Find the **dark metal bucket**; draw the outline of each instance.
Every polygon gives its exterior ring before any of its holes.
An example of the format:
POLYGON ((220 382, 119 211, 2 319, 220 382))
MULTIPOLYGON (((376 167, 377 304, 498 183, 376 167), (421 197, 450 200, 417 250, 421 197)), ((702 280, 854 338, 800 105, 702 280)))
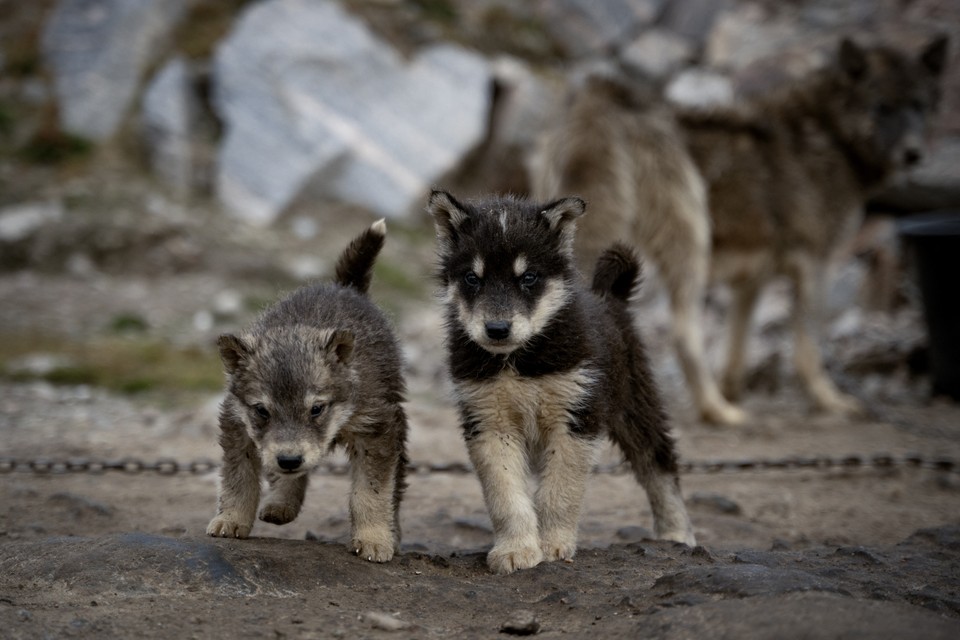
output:
POLYGON ((960 401, 960 211, 936 211, 902 218, 898 225, 901 234, 908 240, 914 251, 929 340, 929 352, 933 394, 949 396, 956 401, 960 401))

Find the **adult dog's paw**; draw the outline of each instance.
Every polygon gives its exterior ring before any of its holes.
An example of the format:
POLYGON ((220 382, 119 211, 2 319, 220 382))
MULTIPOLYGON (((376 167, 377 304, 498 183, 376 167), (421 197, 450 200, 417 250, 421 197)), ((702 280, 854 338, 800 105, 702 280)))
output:
POLYGON ((213 518, 208 525, 206 531, 207 535, 218 537, 247 538, 253 524, 241 522, 237 519, 226 514, 220 514, 213 518))

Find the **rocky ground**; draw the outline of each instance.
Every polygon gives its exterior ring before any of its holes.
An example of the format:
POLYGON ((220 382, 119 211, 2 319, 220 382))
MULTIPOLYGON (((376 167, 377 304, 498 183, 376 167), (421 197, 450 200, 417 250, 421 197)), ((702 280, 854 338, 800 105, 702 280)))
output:
MULTIPOLYGON (((223 376, 213 345, 218 333, 239 328, 281 293, 327 272, 343 242, 374 219, 357 205, 326 206, 324 199, 365 203, 384 191, 324 186, 332 174, 310 160, 302 170, 312 183, 271 209, 270 227, 251 227, 232 216, 214 165, 232 118, 210 92, 221 75, 216 52, 246 0, 68 2, 0 2, 0 638, 163 638, 492 637, 498 634, 662 638, 960 638, 960 471, 935 467, 938 459, 960 461, 960 406, 931 398, 923 364, 924 332, 917 294, 902 266, 895 229, 881 220, 834 280, 826 355, 838 383, 869 407, 865 419, 849 420, 811 414, 791 372, 785 291, 775 287, 761 301, 750 353, 752 419, 740 428, 717 429, 695 421, 668 341, 670 320, 652 269, 637 310, 684 460, 694 466, 681 480, 700 547, 692 548, 650 540, 651 514, 641 490, 623 473, 598 473, 589 480, 577 558, 497 578, 483 564, 492 533, 475 477, 461 473, 413 473, 402 511, 403 552, 388 565, 369 564, 346 552, 348 479, 337 473, 317 471, 301 517, 282 528, 258 522, 250 540, 214 540, 203 535, 216 504, 217 474, 136 472, 136 463, 168 458, 183 464, 218 457, 215 422, 223 376), (850 453, 862 466, 708 472, 703 461, 825 456, 837 462, 850 453), (43 472, 48 460, 131 460, 129 472, 43 472), (89 98, 95 106, 79 109, 95 121, 112 120, 113 134, 85 129, 67 117, 89 98), (67 96, 62 89, 88 86, 58 80, 90 72, 95 90, 67 96), (83 46, 112 51, 73 67, 83 46), (58 4, 71 9, 49 32, 47 19, 58 4), (105 19, 125 8, 139 13, 135 23, 105 19), (893 464, 872 463, 876 454, 891 454, 893 464)), ((751 71, 753 62, 771 59, 775 77, 786 66, 771 54, 792 46, 807 63, 843 24, 871 33, 878 25, 918 19, 957 36, 956 4, 940 0, 772 3, 623 1, 609 14, 593 2, 446 2, 363 0, 343 5, 412 61, 419 47, 452 39, 487 56, 498 85, 473 97, 490 108, 484 142, 465 158, 468 142, 439 154, 460 168, 442 181, 432 167, 422 180, 462 191, 527 190, 520 162, 561 89, 547 81, 597 57, 672 81, 708 70, 727 93, 768 76, 751 71)), ((431 292, 432 231, 416 217, 389 223, 388 243, 374 276, 373 295, 394 319, 406 356, 411 424, 410 457, 416 464, 462 465, 467 461, 444 372, 440 322, 431 292)), ((956 202, 958 73, 950 73, 927 173, 873 208, 908 210, 956 202)), ((251 181, 289 172, 291 155, 330 141, 324 127, 297 126, 295 134, 262 154, 239 153, 251 181)), ((722 349, 723 291, 710 295, 705 328, 714 365, 722 349)), ((403 176, 437 153, 390 161, 403 176)), ((437 103, 466 96, 461 89, 419 92, 437 103)), ((318 63, 308 47, 285 67, 297 71, 318 63)), ((348 122, 370 99, 346 101, 348 122)), ((407 123, 421 120, 423 105, 413 99, 407 123)), ((282 102, 293 121, 307 102, 282 102)), ((618 461, 612 449, 601 460, 606 471, 618 461)), ((278 131, 255 112, 256 129, 278 131)), ((308 13, 320 3, 287 2, 308 13)), ((426 117, 425 130, 436 134, 438 118, 426 117)), ((260 28, 250 28, 251 43, 263 44, 260 28)), ((385 112, 402 113, 396 101, 385 100, 385 112)), ((302 123, 319 124, 311 107, 302 123)))
MULTIPOLYGON (((650 541, 650 513, 643 494, 628 475, 602 472, 591 478, 581 524, 581 549, 573 563, 545 565, 504 578, 490 575, 482 562, 492 534, 475 477, 456 473, 414 473, 403 506, 404 551, 388 565, 367 564, 346 552, 348 479, 322 470, 314 475, 303 514, 288 526, 257 524, 250 540, 213 540, 203 534, 215 507, 216 473, 34 473, 22 467, 0 474, 0 617, 5 637, 490 637, 498 632, 611 637, 957 637, 960 623, 960 474, 897 462, 893 467, 776 470, 686 474, 683 483, 700 548, 650 541)), ((0 385, 1 455, 23 461, 74 458, 190 461, 218 456, 215 419, 220 374, 212 345, 216 333, 240 326, 307 267, 322 274, 328 257, 353 229, 311 234, 293 220, 267 238, 191 218, 172 223, 169 210, 161 226, 179 228, 178 236, 138 260, 112 261, 120 249, 96 251, 78 240, 74 257, 56 268, 39 260, 0 275, 4 381, 0 385)), ((685 461, 886 454, 960 460, 960 407, 927 397, 928 380, 908 374, 907 351, 923 340, 919 312, 909 300, 890 315, 850 307, 830 324, 830 361, 841 383, 871 409, 863 421, 811 414, 790 373, 782 300, 774 290, 763 302, 751 355, 756 383, 745 404, 755 417, 744 427, 719 429, 695 421, 666 340, 668 321, 653 275, 638 309, 685 461)), ((431 244, 429 227, 395 224, 372 292, 395 319, 408 361, 411 460, 434 465, 467 461, 443 372, 439 322, 429 283, 431 244)), ((723 297, 717 294, 708 312, 711 353, 718 352, 723 297)), ((140 236, 146 225, 115 233, 140 236)), ((618 461, 610 449, 602 465, 618 461)))

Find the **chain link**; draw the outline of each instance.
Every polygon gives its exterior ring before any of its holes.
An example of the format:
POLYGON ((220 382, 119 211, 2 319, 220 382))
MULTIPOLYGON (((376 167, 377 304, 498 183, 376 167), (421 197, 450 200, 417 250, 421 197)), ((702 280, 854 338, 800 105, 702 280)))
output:
MULTIPOLYGON (((950 473, 960 473, 960 464, 948 457, 931 457, 913 453, 898 456, 884 453, 837 456, 816 455, 732 460, 709 460, 680 462, 679 469, 682 474, 752 473, 769 471, 814 470, 824 471, 837 470, 914 468, 927 469, 950 473)), ((163 476, 172 476, 180 474, 204 475, 220 469, 218 463, 209 459, 199 459, 183 463, 172 458, 162 458, 149 462, 133 457, 111 460, 80 458, 55 459, 51 458, 22 459, 11 457, 0 457, 0 475, 16 472, 31 472, 38 475, 59 475, 73 473, 103 474, 107 472, 120 472, 131 475, 153 473, 163 476)), ((473 473, 472 467, 464 462, 447 463, 412 463, 407 466, 410 473, 421 475, 436 474, 467 475, 473 473)), ((623 463, 611 465, 602 465, 594 468, 595 474, 616 475, 631 473, 630 467, 623 463)), ((349 467, 345 464, 328 464, 319 466, 317 471, 333 475, 348 475, 349 467)))

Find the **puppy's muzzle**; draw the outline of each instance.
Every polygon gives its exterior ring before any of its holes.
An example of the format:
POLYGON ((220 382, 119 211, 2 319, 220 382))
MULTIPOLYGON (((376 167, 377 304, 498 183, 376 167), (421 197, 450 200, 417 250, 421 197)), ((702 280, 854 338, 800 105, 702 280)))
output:
POLYGON ((511 322, 499 320, 498 321, 485 322, 485 330, 487 337, 493 340, 505 340, 510 336, 511 326, 511 322))
POLYGON ((298 470, 304 462, 303 457, 299 455, 278 455, 276 459, 278 465, 282 470, 290 472, 298 470))

